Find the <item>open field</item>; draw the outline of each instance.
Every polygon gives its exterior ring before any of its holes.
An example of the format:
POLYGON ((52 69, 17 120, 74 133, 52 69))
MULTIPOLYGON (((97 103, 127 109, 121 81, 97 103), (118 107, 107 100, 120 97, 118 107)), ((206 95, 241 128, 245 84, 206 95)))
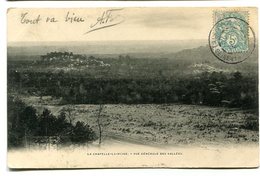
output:
MULTIPOLYGON (((246 144, 258 142, 258 130, 254 128, 258 125, 258 117, 256 112, 249 110, 244 110, 232 108, 212 107, 193 105, 169 104, 137 104, 133 105, 119 104, 107 104, 103 106, 101 114, 101 121, 103 129, 103 135, 102 140, 106 141, 110 139, 116 139, 133 143, 138 143, 152 145, 160 145, 164 144, 173 145, 209 145, 234 144, 241 143, 246 144)), ((98 133, 97 120, 97 116, 100 105, 87 105, 83 104, 79 105, 59 105, 52 102, 58 102, 50 97, 43 97, 41 101, 39 97, 20 97, 26 104, 34 106, 37 109, 38 113, 42 113, 43 109, 46 108, 50 110, 54 115, 58 115, 63 109, 70 109, 73 122, 83 121, 89 125, 98 133)))

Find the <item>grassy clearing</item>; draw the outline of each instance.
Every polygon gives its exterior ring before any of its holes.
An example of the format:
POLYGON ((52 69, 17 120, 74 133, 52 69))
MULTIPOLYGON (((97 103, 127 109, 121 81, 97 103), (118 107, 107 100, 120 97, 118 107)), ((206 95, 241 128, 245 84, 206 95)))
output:
MULTIPOLYGON (((167 144, 172 145, 193 144, 197 144, 201 145, 206 144, 222 144, 251 143, 258 143, 258 116, 255 112, 247 110, 207 107, 203 106, 191 105, 161 104, 163 105, 148 104, 126 105, 109 105, 104 105, 102 113, 102 122, 104 139, 115 138, 121 140, 146 144, 167 144)), ((100 105, 65 105, 61 106, 49 102, 53 102, 50 97, 40 100, 36 97, 31 98, 23 97, 22 99, 28 104, 33 105, 40 114, 45 107, 52 111, 54 115, 58 115, 62 109, 70 106, 72 110, 71 113, 72 114, 74 123, 79 120, 89 124, 94 130, 98 131, 97 122, 97 112, 100 105)))

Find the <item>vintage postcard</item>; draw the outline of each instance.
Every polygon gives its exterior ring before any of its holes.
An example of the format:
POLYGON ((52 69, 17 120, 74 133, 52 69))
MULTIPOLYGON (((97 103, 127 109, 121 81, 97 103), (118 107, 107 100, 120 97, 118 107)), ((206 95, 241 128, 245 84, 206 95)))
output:
POLYGON ((222 8, 151 8, 118 8, 47 9, 32 9, 12 8, 7 11, 8 25, 7 57, 8 69, 8 167, 13 169, 44 168, 129 168, 149 167, 176 168, 250 168, 259 166, 258 68, 258 19, 257 8, 236 7, 222 8))

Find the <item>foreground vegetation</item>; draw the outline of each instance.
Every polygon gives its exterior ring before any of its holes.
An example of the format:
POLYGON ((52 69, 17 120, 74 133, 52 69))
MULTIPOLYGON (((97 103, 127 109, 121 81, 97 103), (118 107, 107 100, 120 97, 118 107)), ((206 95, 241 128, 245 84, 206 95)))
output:
POLYGON ((82 143, 94 141, 96 139, 96 135, 94 131, 88 125, 81 121, 77 121, 74 125, 68 118, 64 110, 57 116, 53 115, 50 110, 46 109, 45 108, 41 114, 37 113, 35 108, 27 105, 18 99, 16 99, 13 97, 8 97, 8 147, 17 147, 26 145, 26 143, 46 143, 50 142, 50 138, 53 143, 66 143, 70 142, 75 143, 82 143))

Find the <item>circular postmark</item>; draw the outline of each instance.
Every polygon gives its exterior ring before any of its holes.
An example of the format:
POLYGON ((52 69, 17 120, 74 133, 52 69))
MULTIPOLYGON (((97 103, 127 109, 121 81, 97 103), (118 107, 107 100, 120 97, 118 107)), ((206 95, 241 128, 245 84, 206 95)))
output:
POLYGON ((253 30, 246 21, 243 20, 239 18, 233 17, 227 17, 229 18, 224 18, 215 23, 209 34, 209 44, 211 52, 220 60, 225 63, 230 64, 235 64, 240 63, 246 60, 253 52, 256 46, 255 45, 255 35, 253 30))

